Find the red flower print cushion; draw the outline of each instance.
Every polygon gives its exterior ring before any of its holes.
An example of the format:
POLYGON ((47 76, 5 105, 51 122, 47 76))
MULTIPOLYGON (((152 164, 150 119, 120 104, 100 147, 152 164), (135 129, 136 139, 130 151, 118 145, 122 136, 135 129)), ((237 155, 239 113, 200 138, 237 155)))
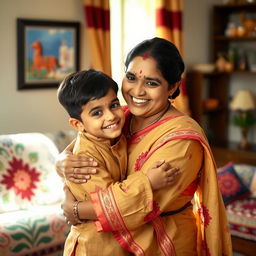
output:
POLYGON ((58 202, 62 198, 63 192, 63 183, 60 178, 56 173, 54 165, 55 158, 58 154, 58 150, 52 141, 45 135, 38 133, 26 133, 22 134, 0 135, 0 213, 15 210, 26 209, 35 205, 48 205, 58 202))
POLYGON ((244 184, 237 174, 232 164, 229 164, 224 167, 226 168, 222 168, 217 172, 218 178, 219 187, 222 194, 223 200, 225 204, 226 205, 236 200, 244 198, 249 196, 250 195, 250 191, 244 184))

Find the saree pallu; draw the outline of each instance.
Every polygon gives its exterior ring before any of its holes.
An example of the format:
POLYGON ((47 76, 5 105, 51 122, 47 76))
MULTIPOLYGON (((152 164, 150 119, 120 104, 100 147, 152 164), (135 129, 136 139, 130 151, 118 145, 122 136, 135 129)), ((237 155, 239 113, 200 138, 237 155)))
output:
MULTIPOLYGON (((180 256, 189 255, 209 256, 232 255, 231 242, 224 204, 218 187, 215 163, 205 135, 201 128, 194 120, 187 116, 170 116, 131 136, 128 141, 128 168, 129 176, 122 183, 111 185, 108 189, 93 193, 92 198, 95 210, 98 217, 97 225, 98 231, 107 232, 111 231, 116 239, 124 249, 136 255, 150 255, 154 256, 161 255, 169 256, 174 255, 180 256), (163 189, 152 192, 149 182, 145 174, 150 167, 158 160, 168 161, 171 165, 180 168, 180 172, 174 184, 163 189), (175 214, 175 211, 180 209, 190 201, 194 204, 175 214), (168 216, 160 217, 163 212, 170 212, 168 216)), ((126 119, 129 123, 129 114, 126 119)))

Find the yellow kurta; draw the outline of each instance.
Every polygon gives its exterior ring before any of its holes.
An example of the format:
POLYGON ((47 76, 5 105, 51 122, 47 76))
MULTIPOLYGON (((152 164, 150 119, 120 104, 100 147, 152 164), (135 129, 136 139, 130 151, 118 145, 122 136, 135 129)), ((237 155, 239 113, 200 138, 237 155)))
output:
MULTIPOLYGON (((127 160, 126 138, 122 135, 120 139, 115 145, 111 146, 109 140, 97 138, 87 133, 79 133, 76 142, 74 149, 74 154, 92 157, 100 164, 97 175, 92 175, 90 180, 86 183, 80 184, 76 184, 66 180, 66 183, 77 200, 90 200, 90 193, 102 189, 106 188, 114 182, 123 180, 126 174, 127 160)), ((119 255, 129 255, 118 243, 114 238, 112 232, 102 233, 97 232, 95 224, 92 220, 86 222, 72 227, 65 244, 64 253, 65 256, 73 255, 80 256, 100 256, 104 255, 108 256, 119 255)))
POLYGON ((106 232, 112 231, 117 241, 127 250, 136 255, 148 255, 152 256, 165 255, 189 256, 198 255, 213 256, 232 255, 231 242, 224 204, 218 187, 215 163, 205 135, 201 128, 194 120, 187 116, 178 116, 174 117, 168 117, 133 135, 128 141, 128 169, 129 175, 127 180, 123 181, 121 186, 117 184, 112 185, 107 189, 92 194, 93 203, 99 220, 98 229, 106 232), (156 191, 152 194, 151 188, 143 176, 154 162, 163 159, 170 162, 172 166, 179 167, 181 172, 176 181, 172 186, 156 191), (178 213, 163 217, 159 216, 162 212, 173 211, 179 209, 191 200, 193 205, 178 213))

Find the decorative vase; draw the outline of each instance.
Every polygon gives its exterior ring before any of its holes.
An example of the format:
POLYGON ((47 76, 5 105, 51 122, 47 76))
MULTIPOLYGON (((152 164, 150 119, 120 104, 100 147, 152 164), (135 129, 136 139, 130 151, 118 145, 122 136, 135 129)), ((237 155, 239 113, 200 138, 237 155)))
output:
POLYGON ((241 127, 241 140, 239 146, 239 148, 243 149, 247 149, 251 146, 249 146, 248 137, 248 133, 249 129, 244 127, 241 127))

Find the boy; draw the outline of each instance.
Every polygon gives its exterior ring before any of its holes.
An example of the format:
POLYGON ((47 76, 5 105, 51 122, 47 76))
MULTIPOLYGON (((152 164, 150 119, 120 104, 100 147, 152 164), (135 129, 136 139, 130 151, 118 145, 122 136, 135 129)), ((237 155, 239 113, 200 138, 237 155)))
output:
MULTIPOLYGON (((78 212, 78 205, 81 200, 91 200, 90 193, 101 189, 105 189, 115 182, 122 182, 126 176, 127 155, 126 146, 126 139, 122 133, 122 129, 125 121, 125 115, 117 97, 118 85, 109 77, 102 72, 91 69, 91 70, 74 73, 68 76, 61 84, 58 90, 58 99, 70 115, 69 123, 78 133, 74 148, 74 154, 83 154, 87 156, 92 157, 99 163, 98 174, 92 176, 88 183, 76 184, 66 180, 67 185, 78 201, 73 206, 73 215, 80 224, 72 227, 65 244, 64 255, 101 255, 104 247, 104 255, 128 255, 115 240, 111 232, 101 233, 97 232, 94 222, 89 221, 84 222, 79 219, 78 212)), ((163 172, 168 173, 161 168, 156 168, 162 164, 156 165, 150 169, 147 174, 152 189, 158 189, 166 185, 163 172)), ((145 175, 139 173, 138 175, 145 175)))

